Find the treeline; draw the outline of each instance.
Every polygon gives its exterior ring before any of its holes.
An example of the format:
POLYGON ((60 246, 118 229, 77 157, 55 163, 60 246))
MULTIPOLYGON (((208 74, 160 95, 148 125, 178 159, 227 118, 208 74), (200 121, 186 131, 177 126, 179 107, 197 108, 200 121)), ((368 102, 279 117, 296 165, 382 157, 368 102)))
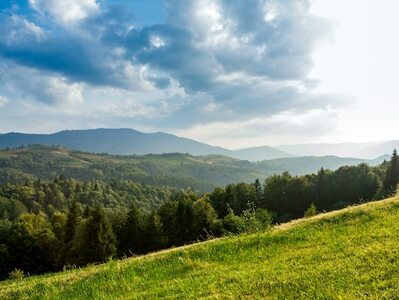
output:
POLYGON ((109 184, 96 181, 84 183, 76 180, 59 177, 52 182, 40 181, 29 181, 22 185, 5 185, 0 190, 0 277, 5 279, 12 270, 19 269, 26 273, 33 274, 59 270, 69 266, 78 266, 105 261, 111 257, 120 258, 193 242, 232 233, 254 232, 266 228, 271 224, 334 209, 338 209, 349 205, 386 197, 394 193, 399 180, 399 160, 395 150, 390 162, 385 162, 378 167, 371 168, 365 164, 352 167, 342 167, 336 171, 332 171, 321 169, 318 173, 304 176, 292 176, 286 173, 269 177, 262 184, 258 179, 252 184, 240 183, 218 188, 208 194, 191 191, 162 190, 152 187, 147 187, 130 182, 114 182, 109 184), (138 207, 140 200, 145 198, 159 199, 151 205, 138 207))
POLYGON ((49 216, 42 212, 35 213, 31 212, 21 214, 14 222, 4 219, 0 221, 0 278, 3 279, 12 274, 23 272, 28 275, 61 270, 66 267, 75 266, 82 266, 92 263, 103 262, 112 257, 120 258, 180 245, 232 233, 254 232, 269 227, 272 221, 271 215, 265 210, 255 210, 253 206, 248 208, 238 217, 231 209, 223 219, 219 219, 215 210, 212 206, 208 196, 188 191, 177 193, 158 210, 150 213, 145 213, 134 205, 128 210, 120 208, 108 209, 97 205, 93 208, 83 205, 74 199, 71 203, 67 213, 56 211, 49 216))

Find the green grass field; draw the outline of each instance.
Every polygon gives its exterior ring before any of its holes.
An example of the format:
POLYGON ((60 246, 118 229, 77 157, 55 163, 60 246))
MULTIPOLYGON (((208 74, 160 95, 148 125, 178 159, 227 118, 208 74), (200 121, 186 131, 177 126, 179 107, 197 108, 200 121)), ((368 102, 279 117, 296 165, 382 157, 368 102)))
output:
POLYGON ((296 221, 278 226, 268 232, 251 235, 230 237, 178 248, 144 256, 56 274, 51 274, 0 283, 0 299, 155 299, 159 298, 180 299, 196 299, 200 298, 217 299, 241 298, 248 299, 399 299, 399 199, 388 199, 381 201, 367 204, 296 221))

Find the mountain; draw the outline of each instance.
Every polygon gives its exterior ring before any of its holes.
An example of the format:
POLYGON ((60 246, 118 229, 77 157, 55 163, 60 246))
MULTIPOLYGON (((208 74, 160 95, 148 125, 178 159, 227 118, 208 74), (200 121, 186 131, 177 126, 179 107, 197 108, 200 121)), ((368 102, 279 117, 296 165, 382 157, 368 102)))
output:
POLYGON ((88 130, 68 130, 50 134, 38 134, 12 133, 0 134, 0 148, 14 148, 22 146, 38 144, 45 145, 62 146, 70 149, 95 153, 105 153, 117 155, 135 155, 173 153, 187 153, 193 155, 207 155, 211 154, 222 155, 242 160, 247 160, 252 162, 292 157, 317 156, 317 157, 328 156, 351 157, 370 159, 392 153, 393 148, 399 148, 399 141, 358 143, 316 144, 285 145, 277 147, 263 146, 232 150, 165 133, 161 132, 151 133, 145 133, 131 129, 90 129, 88 130))
POLYGON ((398 229, 399 204, 397 199, 387 199, 295 221, 277 226, 270 230, 249 235, 232 236, 162 251, 143 256, 70 270, 58 273, 0 282, 0 299, 157 299, 164 298, 173 299, 232 298, 266 299, 397 299, 398 249, 399 240, 398 229))
POLYGON ((390 141, 370 146, 355 153, 354 155, 357 157, 367 158, 371 158, 379 156, 385 154, 392 154, 394 148, 398 149, 399 151, 399 140, 393 140, 391 141, 390 141))
POLYGON ((87 130, 68 130, 50 134, 34 134, 14 133, 0 134, 0 148, 4 148, 9 147, 14 148, 23 145, 35 144, 52 145, 59 145, 71 149, 96 153, 104 153, 124 155, 137 154, 147 154, 151 153, 155 154, 180 152, 195 155, 217 154, 228 155, 231 151, 223 148, 209 145, 192 140, 160 132, 154 133, 144 133, 130 129, 91 129, 87 130))
POLYGON ((276 147, 279 150, 290 153, 295 156, 322 156, 331 155, 343 157, 374 158, 388 153, 392 151, 386 152, 377 153, 368 157, 358 156, 357 153, 363 150, 373 146, 377 145, 382 142, 369 142, 365 143, 320 143, 308 144, 288 145, 284 145, 276 147))
POLYGON ((231 156, 238 159, 244 160, 255 161, 259 161, 272 159, 281 158, 292 157, 293 155, 275 148, 268 146, 259 146, 261 147, 244 148, 246 149, 235 150, 233 154, 231 156))
POLYGON ((15 148, 24 145, 31 145, 35 144, 48 145, 57 145, 75 150, 84 151, 95 153, 105 153, 123 155, 129 155, 134 154, 141 155, 145 154, 180 153, 188 153, 192 155, 202 155, 215 154, 229 156, 235 158, 253 161, 277 158, 291 156, 281 151, 268 146, 238 150, 234 151, 220 147, 210 145, 193 140, 161 132, 151 133, 145 133, 130 129, 90 129, 88 130, 68 130, 50 134, 36 134, 14 133, 0 134, 0 148, 15 148))
POLYGON ((313 156, 281 158, 277 159, 263 161, 255 163, 255 170, 260 173, 270 175, 275 174, 279 174, 286 171, 293 175, 304 175, 317 172, 321 168, 335 170, 343 166, 354 166, 362 163, 366 163, 371 166, 376 166, 385 160, 389 160, 390 156, 386 155, 371 160, 354 158, 345 158, 334 156, 329 156, 317 157, 313 156))

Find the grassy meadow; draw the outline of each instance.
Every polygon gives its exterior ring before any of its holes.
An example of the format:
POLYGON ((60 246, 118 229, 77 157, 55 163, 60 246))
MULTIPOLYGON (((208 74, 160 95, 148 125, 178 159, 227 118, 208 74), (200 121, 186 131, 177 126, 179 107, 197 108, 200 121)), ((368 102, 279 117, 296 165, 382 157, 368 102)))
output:
POLYGON ((154 299, 158 298, 181 299, 228 299, 233 298, 256 299, 399 299, 399 200, 393 198, 315 216, 311 218, 298 220, 277 226, 270 231, 256 234, 224 238, 168 250, 140 257, 132 258, 65 272, 5 281, 0 283, 0 299, 154 299))

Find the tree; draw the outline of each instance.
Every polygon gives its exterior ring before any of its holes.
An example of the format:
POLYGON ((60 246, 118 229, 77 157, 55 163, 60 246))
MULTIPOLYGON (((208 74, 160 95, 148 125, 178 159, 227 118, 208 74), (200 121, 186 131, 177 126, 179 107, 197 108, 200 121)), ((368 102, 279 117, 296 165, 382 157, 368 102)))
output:
POLYGON ((144 242, 144 248, 146 252, 149 252, 159 250, 165 246, 165 238, 163 234, 163 225, 161 221, 160 217, 157 212, 153 211, 146 218, 143 232, 144 242))
POLYGON ((81 220, 81 211, 78 203, 76 199, 76 197, 72 202, 68 212, 65 231, 65 243, 67 243, 72 240, 76 231, 77 227, 78 227, 81 220))
POLYGON ((143 243, 142 239, 143 227, 143 217, 139 209, 133 204, 129 212, 125 223, 121 230, 120 237, 120 255, 128 255, 135 254, 143 252, 143 243))
POLYGON ((387 169, 385 178, 384 183, 384 187, 388 192, 389 193, 394 193, 398 184, 399 180, 399 159, 396 148, 394 150, 392 156, 387 169))
POLYGON ((263 198, 262 195, 263 191, 262 190, 262 186, 259 180, 260 179, 256 179, 254 183, 255 191, 255 195, 256 199, 255 203, 256 207, 261 207, 262 199, 263 198))
POLYGON ((209 203, 207 198, 204 197, 199 199, 192 204, 193 212, 192 229, 194 238, 199 239, 209 238, 207 237, 211 234, 211 230, 213 223, 217 221, 217 216, 216 212, 210 203, 209 203))
POLYGON ((84 249, 82 249, 84 253, 85 263, 100 262, 104 262, 115 254, 116 250, 115 243, 115 236, 113 232, 110 224, 105 215, 104 211, 101 207, 97 206, 96 208, 90 211, 89 217, 85 225, 84 230, 83 239, 84 237, 83 245, 84 249))

